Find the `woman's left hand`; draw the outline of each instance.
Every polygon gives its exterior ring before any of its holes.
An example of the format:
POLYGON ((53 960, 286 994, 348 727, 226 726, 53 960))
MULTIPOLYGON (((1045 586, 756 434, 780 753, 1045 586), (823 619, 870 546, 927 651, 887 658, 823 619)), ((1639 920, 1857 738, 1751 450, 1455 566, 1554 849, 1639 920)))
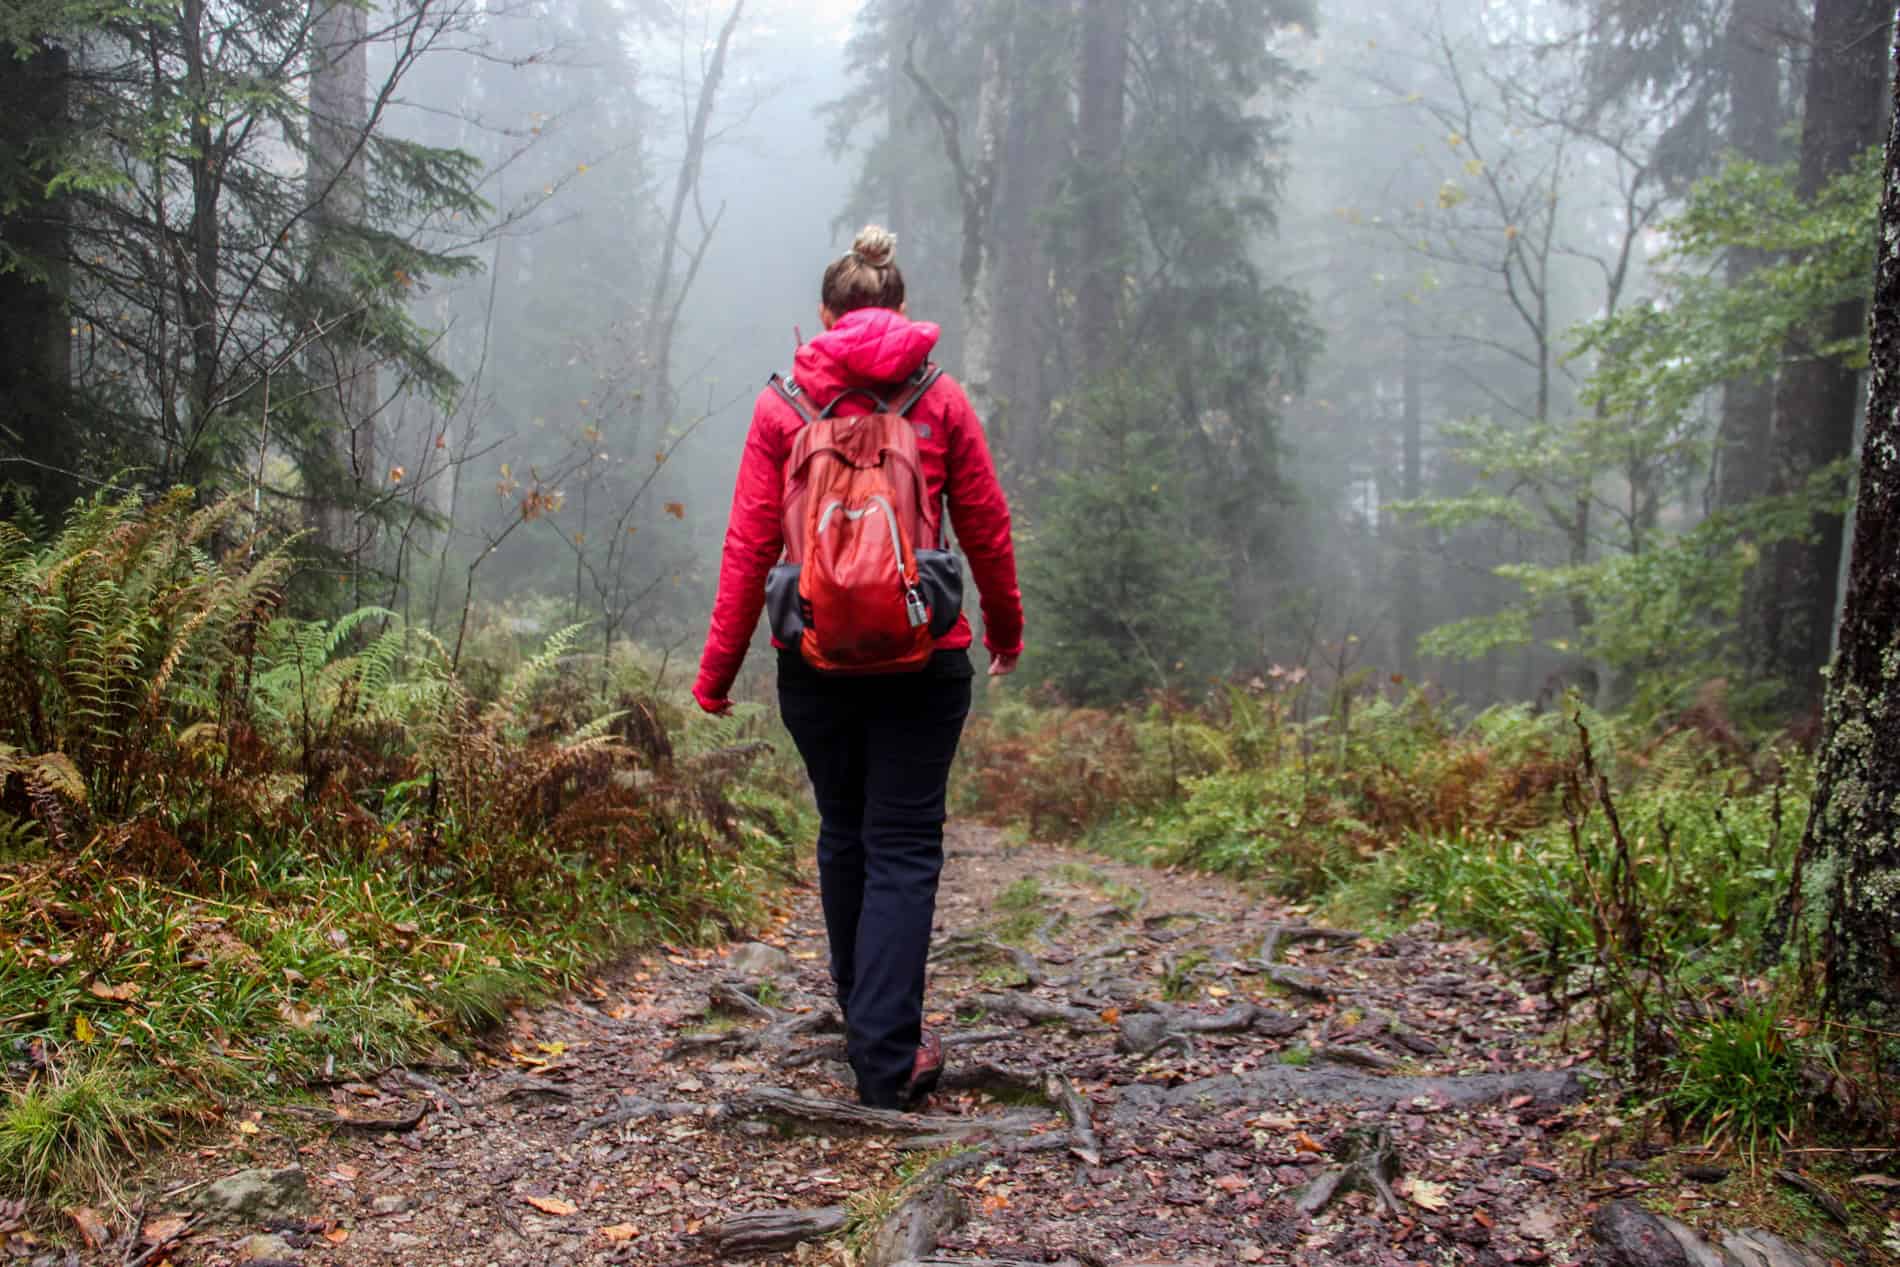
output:
POLYGON ((993 678, 1005 676, 1015 671, 1019 660, 1019 655, 1008 655, 991 652, 988 675, 993 678))

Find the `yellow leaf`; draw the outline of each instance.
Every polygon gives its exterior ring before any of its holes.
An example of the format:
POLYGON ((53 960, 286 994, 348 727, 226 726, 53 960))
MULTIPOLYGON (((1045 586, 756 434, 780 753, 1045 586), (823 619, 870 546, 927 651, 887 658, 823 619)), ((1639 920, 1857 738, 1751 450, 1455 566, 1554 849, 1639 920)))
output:
POLYGON ((1413 1202, 1422 1208, 1431 1211, 1439 1211, 1445 1208, 1449 1200, 1449 1185, 1414 1179, 1410 1184, 1408 1195, 1413 1202))
POLYGON ((529 1205, 546 1214, 565 1217, 577 1213, 578 1207, 574 1204, 559 1198, 550 1197, 526 1196, 523 1200, 529 1205))
POLYGON ((260 1126, 255 1122, 246 1120, 238 1123, 236 1127, 238 1133, 245 1135, 256 1135, 260 1133, 260 1126))
POLYGON ((95 1030, 88 1018, 82 1014, 74 1016, 73 1027, 74 1037, 81 1043, 91 1043, 95 1036, 95 1030))

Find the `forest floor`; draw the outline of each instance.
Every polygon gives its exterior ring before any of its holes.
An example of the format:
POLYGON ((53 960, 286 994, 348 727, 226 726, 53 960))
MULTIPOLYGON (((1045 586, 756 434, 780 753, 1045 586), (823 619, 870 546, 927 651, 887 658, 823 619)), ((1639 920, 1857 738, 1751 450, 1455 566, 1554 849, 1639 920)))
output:
POLYGON ((950 1041, 946 1082, 918 1115, 857 1110, 835 1031, 816 890, 794 889, 765 945, 633 957, 560 1003, 518 1012, 460 1068, 406 1069, 328 1088, 329 1109, 255 1112, 146 1177, 83 1260, 109 1265, 488 1265, 923 1262, 1420 1264, 1590 1262, 1587 1223, 1596 1204, 1645 1191, 1668 1192, 1686 1220, 1723 1204, 1681 1177, 1586 1146, 1603 1128, 1589 1075, 1554 1037, 1559 1016, 1549 999, 1492 965, 1483 946, 1422 925, 1385 940, 1310 925, 1304 912, 1205 876, 1147 871, 965 825, 951 828, 928 1018, 950 1041))

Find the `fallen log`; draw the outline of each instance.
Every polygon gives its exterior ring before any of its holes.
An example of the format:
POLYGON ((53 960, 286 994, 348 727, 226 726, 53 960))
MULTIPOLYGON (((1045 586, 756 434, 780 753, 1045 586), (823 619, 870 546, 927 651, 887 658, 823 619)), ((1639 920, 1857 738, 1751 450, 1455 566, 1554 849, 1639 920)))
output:
POLYGON ((843 1230, 846 1222, 846 1209, 842 1205, 816 1209, 757 1211, 736 1215, 706 1227, 702 1234, 721 1258, 772 1253, 793 1249, 801 1243, 834 1235, 843 1230))

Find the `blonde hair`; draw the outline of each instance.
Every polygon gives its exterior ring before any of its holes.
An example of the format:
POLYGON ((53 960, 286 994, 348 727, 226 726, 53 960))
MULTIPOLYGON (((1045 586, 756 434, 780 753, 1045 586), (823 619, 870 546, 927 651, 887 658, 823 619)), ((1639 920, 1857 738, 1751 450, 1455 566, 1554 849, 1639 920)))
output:
POLYGON ((874 307, 896 309, 905 302, 905 282, 894 258, 897 238, 889 230, 877 225, 867 225, 858 234, 850 250, 828 267, 823 277, 821 296, 824 306, 837 316, 859 309, 874 307))

